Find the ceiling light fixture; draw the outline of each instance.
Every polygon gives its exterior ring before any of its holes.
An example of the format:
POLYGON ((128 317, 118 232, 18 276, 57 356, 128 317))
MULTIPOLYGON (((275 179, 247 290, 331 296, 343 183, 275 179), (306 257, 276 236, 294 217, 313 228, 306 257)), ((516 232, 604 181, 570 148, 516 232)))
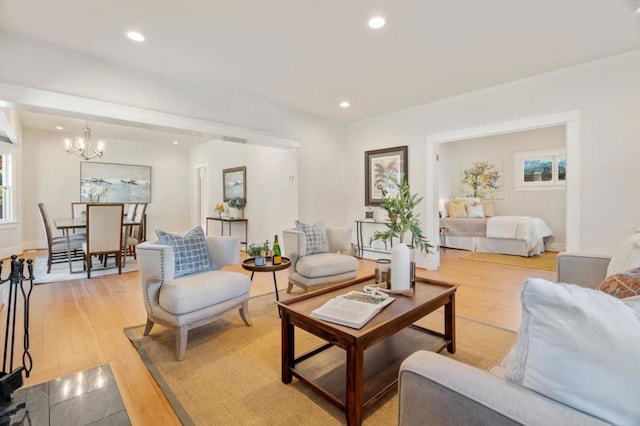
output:
POLYGON ((94 148, 91 142, 91 129, 87 123, 83 130, 83 135, 76 138, 74 142, 70 139, 65 139, 65 146, 67 153, 72 153, 85 160, 90 160, 97 157, 101 159, 106 147, 104 141, 100 140, 97 143, 96 147, 94 148))
POLYGON ((350 103, 347 101, 343 101, 338 105, 342 108, 346 108, 350 107, 350 103))
POLYGON ((59 130, 63 130, 63 127, 61 126, 56 126, 56 129, 59 130))
POLYGON ((377 16, 370 19, 368 24, 370 28, 374 29, 378 29, 383 27, 384 26, 386 22, 384 18, 380 16, 377 16))
POLYGON ((137 42, 141 42, 145 41, 145 37, 141 33, 134 31, 128 31, 126 34, 127 37, 132 40, 137 42))
POLYGON ((176 140, 174 140, 173 143, 174 145, 178 145, 180 143, 176 140))

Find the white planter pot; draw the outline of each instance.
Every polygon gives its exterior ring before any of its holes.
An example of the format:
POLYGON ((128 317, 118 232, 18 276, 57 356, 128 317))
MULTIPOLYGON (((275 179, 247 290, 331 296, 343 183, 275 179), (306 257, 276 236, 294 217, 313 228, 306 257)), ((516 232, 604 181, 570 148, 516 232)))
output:
POLYGON ((397 291, 407 291, 411 290, 411 269, 410 248, 404 243, 399 243, 394 245, 391 251, 391 289, 397 291))
POLYGON ((229 217, 233 219, 244 219, 244 210, 242 209, 231 207, 229 207, 229 217))

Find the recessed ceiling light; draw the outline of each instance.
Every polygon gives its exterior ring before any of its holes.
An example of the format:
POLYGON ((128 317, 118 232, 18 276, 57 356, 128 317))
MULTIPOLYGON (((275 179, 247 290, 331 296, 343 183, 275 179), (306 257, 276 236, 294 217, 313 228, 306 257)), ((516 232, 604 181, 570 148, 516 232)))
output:
POLYGON ((347 101, 344 101, 340 102, 339 106, 342 108, 348 108, 350 105, 351 104, 347 101))
POLYGON ((61 126, 56 126, 56 129, 59 130, 63 130, 63 127, 61 126))
POLYGON ((174 140, 173 143, 174 145, 178 145, 180 143, 176 140, 174 140))
POLYGON ((370 28, 374 29, 378 29, 383 27, 384 26, 386 22, 384 18, 380 16, 377 16, 370 19, 368 24, 370 28))
POLYGON ((130 39, 137 42, 141 42, 145 41, 145 37, 140 33, 135 31, 130 31, 126 33, 126 36, 130 39))

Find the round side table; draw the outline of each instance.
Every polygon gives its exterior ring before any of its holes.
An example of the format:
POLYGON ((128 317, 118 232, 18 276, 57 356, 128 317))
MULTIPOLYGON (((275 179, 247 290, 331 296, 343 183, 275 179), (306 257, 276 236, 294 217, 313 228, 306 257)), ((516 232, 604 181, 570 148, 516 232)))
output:
POLYGON ((278 289, 277 286, 276 271, 284 270, 291 266, 291 262, 289 258, 283 257, 281 264, 273 265, 271 258, 267 258, 265 265, 261 266, 255 266, 255 258, 251 258, 245 259, 242 263, 242 268, 246 270, 251 271, 251 279, 252 281, 255 272, 272 272, 275 292, 276 301, 279 301, 278 289))

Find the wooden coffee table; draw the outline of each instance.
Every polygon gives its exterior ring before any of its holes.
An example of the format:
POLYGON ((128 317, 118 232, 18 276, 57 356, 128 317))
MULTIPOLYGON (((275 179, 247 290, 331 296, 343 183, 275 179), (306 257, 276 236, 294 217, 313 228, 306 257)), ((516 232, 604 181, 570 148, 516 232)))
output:
POLYGON ((281 312, 282 352, 282 383, 289 384, 294 376, 344 411, 349 425, 361 425, 363 417, 363 410, 375 403, 385 394, 396 387, 400 363, 416 350, 425 349, 439 352, 446 348, 451 353, 455 353, 455 293, 458 286, 443 282, 417 278, 414 296, 393 295, 396 300, 384 309, 359 330, 323 321, 310 316, 311 311, 323 305, 327 300, 350 291, 362 291, 363 286, 374 282, 373 275, 277 302, 281 312), (302 329, 329 342, 313 350, 296 356, 295 350, 294 327, 302 329), (444 334, 412 324, 440 307, 444 307, 444 334))

